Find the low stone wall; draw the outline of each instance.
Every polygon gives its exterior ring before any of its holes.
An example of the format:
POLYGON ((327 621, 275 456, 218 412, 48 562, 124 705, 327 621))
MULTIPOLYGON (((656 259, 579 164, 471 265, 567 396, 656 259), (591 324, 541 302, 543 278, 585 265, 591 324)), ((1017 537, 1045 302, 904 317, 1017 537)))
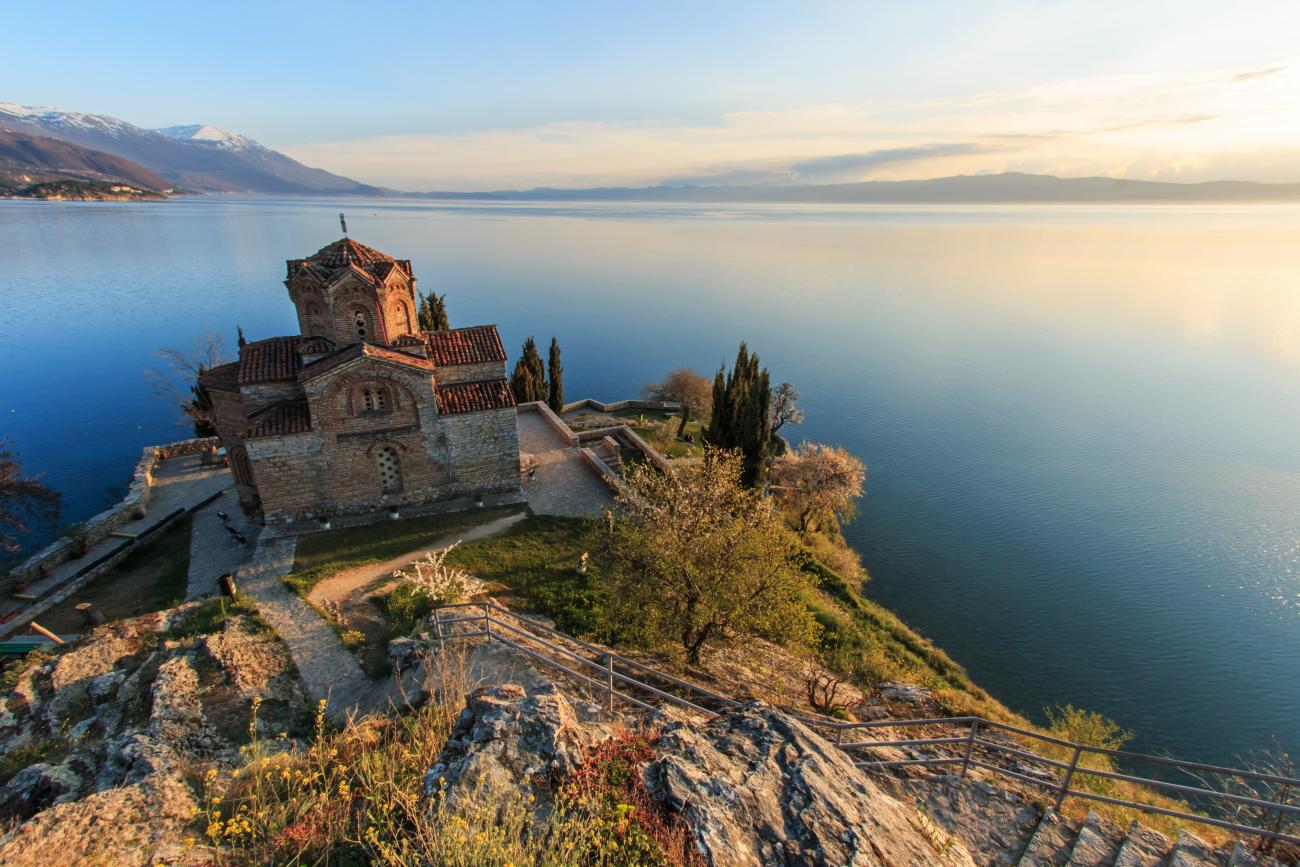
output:
POLYGON ((669 468, 669 461, 661 454, 647 443, 633 430, 629 427, 622 427, 609 435, 627 445, 639 451, 658 469, 662 472, 667 472, 669 468))
POLYGON ((563 405, 561 413, 567 413, 579 409, 587 408, 606 413, 622 411, 628 409, 645 409, 669 411, 674 411, 680 409, 680 404, 672 402, 632 399, 605 403, 588 398, 563 405))
POLYGON ((9 584, 21 584, 38 579, 45 573, 99 543, 126 524, 147 516, 154 469, 159 461, 182 456, 201 453, 220 446, 216 437, 187 440, 145 447, 130 480, 126 496, 115 506, 82 522, 80 530, 74 538, 63 537, 53 542, 9 571, 6 579, 9 584))

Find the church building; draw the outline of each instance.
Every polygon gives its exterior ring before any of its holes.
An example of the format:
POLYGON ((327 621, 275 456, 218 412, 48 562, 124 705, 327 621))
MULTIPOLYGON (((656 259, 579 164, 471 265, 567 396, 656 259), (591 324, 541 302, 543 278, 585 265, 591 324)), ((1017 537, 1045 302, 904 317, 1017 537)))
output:
POLYGON ((355 513, 377 513, 463 497, 520 495, 519 450, 515 400, 506 378, 506 355, 494 324, 426 333, 418 325, 416 283, 410 260, 399 260, 345 237, 306 258, 288 260, 285 284, 297 312, 300 334, 240 343, 238 361, 206 371, 199 380, 211 397, 218 434, 227 451, 237 491, 246 508, 259 508, 268 523, 283 523, 355 513))

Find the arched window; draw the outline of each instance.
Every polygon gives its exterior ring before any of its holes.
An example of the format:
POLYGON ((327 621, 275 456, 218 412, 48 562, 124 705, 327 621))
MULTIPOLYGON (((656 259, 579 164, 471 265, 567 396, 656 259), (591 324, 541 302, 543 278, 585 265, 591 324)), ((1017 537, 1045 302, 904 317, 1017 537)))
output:
POLYGON ((396 314, 398 329, 405 334, 411 332, 410 321, 410 315, 406 304, 402 302, 397 302, 396 307, 396 314))
POLYGON ((367 319, 363 310, 355 310, 353 316, 354 324, 357 337, 361 340, 365 340, 367 335, 367 319))
POLYGON ((376 453, 377 468, 382 490, 386 494, 399 492, 402 486, 400 466, 396 450, 390 446, 381 446, 376 453))
POLYGON ((368 385, 361 388, 360 399, 360 407, 363 412, 389 412, 391 408, 391 402, 387 389, 381 386, 373 385, 368 385))

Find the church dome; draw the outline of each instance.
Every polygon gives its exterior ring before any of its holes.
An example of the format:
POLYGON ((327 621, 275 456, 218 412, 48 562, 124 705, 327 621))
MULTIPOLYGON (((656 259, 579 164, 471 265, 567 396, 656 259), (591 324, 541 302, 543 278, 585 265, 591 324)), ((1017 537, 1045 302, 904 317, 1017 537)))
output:
POLYGON ((412 274, 409 260, 398 260, 378 250, 349 238, 345 237, 322 248, 307 258, 287 260, 288 278, 292 279, 300 271, 307 270, 315 276, 327 280, 341 271, 355 269, 377 280, 384 280, 395 266, 400 267, 408 277, 412 274))

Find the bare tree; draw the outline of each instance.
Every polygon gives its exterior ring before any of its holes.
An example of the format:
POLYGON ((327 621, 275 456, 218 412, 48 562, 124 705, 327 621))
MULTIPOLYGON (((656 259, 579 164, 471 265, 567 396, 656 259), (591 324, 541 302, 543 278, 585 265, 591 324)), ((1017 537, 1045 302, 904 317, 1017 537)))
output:
POLYGON ((805 418, 805 412, 797 406, 800 396, 799 391, 789 382, 783 382, 772 390, 771 404, 772 420, 771 432, 774 438, 782 426, 786 424, 801 424, 805 418))
POLYGON ((193 422, 197 435, 210 435, 215 432, 212 403, 207 391, 198 380, 201 374, 230 361, 225 352, 224 338, 209 329, 202 335, 193 339, 188 347, 176 348, 163 348, 153 354, 163 363, 145 371, 145 377, 156 397, 174 405, 180 410, 181 420, 193 422))
POLYGON ((57 519, 62 501, 58 492, 42 483, 39 477, 29 477, 23 475, 17 454, 5 439, 0 439, 0 551, 15 553, 21 547, 17 537, 31 529, 33 524, 51 522, 57 519))
POLYGON ((712 413, 713 384, 711 379, 687 368, 678 368, 667 375, 662 382, 650 383, 643 388, 643 394, 650 400, 678 402, 682 410, 676 436, 680 438, 684 434, 686 426, 692 418, 704 419, 712 413))
POLYGON ((798 529, 804 533, 821 517, 832 516, 843 523, 849 521, 856 514, 856 498, 860 496, 866 475, 866 468, 860 460, 843 448, 820 444, 805 443, 775 459, 772 468, 772 493, 783 508, 796 516, 798 529))

